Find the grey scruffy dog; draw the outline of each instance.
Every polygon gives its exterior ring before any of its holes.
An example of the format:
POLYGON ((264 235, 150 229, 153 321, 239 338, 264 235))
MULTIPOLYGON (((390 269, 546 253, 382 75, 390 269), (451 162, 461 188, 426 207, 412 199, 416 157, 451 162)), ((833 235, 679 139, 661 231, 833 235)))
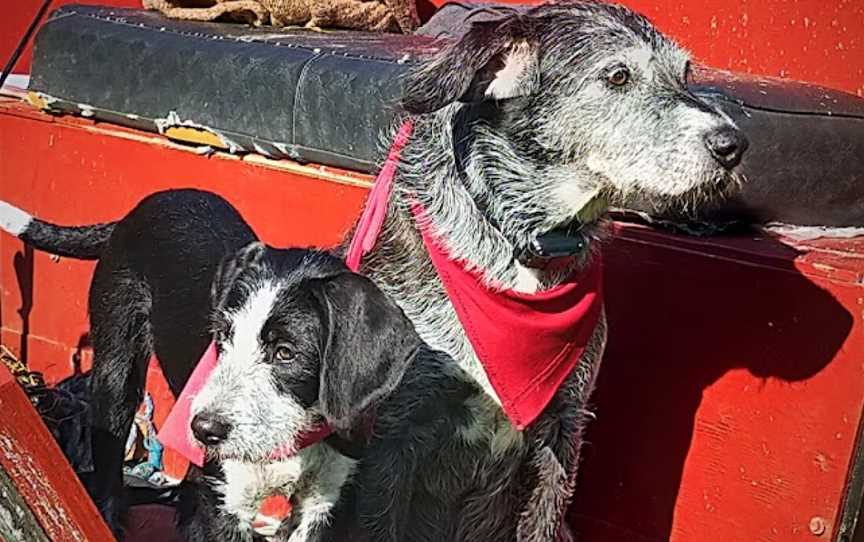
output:
MULTIPOLYGON (((415 432, 403 438, 410 461, 369 462, 355 477, 359 521, 366 519, 374 540, 552 541, 571 538, 563 520, 574 490, 583 431, 591 416, 588 405, 608 331, 602 317, 579 364, 537 421, 520 433, 509 422, 432 265, 411 210, 412 202, 420 202, 450 255, 478 271, 487 285, 531 292, 547 290, 590 261, 604 229, 602 219, 576 224, 576 217, 589 201, 602 197, 612 205, 625 205, 632 197, 650 201, 658 208, 687 208, 722 196, 741 181, 735 170, 748 143, 728 116, 693 95, 686 86, 690 56, 640 15, 622 6, 593 2, 574 2, 540 6, 523 13, 478 23, 412 73, 406 83, 403 106, 414 122, 414 134, 402 154, 382 233, 361 269, 402 307, 426 342, 450 355, 481 390, 450 441, 431 440, 415 432), (536 268, 519 257, 523 249, 544 233, 566 227, 585 244, 563 269, 536 268)), ((383 442, 387 442, 387 420, 378 420, 383 442)), ((404 433, 405 425, 394 422, 390 430, 404 433)), ((388 458, 388 448, 370 456, 388 458)))

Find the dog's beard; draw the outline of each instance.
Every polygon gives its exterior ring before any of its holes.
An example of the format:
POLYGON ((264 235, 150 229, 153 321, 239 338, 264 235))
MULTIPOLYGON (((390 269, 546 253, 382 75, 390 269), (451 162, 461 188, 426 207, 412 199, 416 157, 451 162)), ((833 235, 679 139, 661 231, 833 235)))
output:
MULTIPOLYGON (((295 455, 298 451, 299 433, 290 437, 280 444, 274 444, 274 441, 258 441, 238 440, 230 441, 215 447, 210 447, 205 450, 208 459, 219 461, 233 460, 248 463, 264 464, 269 463, 277 459, 277 454, 281 452, 286 456, 295 455)), ((266 427, 260 430, 267 431, 266 427)))
POLYGON ((709 181, 698 184, 691 189, 677 196, 663 200, 652 202, 655 213, 659 215, 678 216, 693 219, 697 218, 705 209, 723 201, 738 191, 741 187, 744 181, 743 175, 733 171, 722 171, 709 181))
POLYGON ((273 425, 251 422, 243 422, 235 423, 232 435, 222 443, 216 446, 205 449, 208 458, 219 460, 235 460, 251 463, 268 463, 279 457, 286 457, 296 454, 302 444, 303 435, 323 422, 320 415, 307 410, 302 417, 282 420, 286 423, 273 425))
MULTIPOLYGON (((694 219, 698 217, 702 211, 723 201, 738 191, 745 181, 745 177, 740 172, 721 169, 717 169, 704 175, 702 181, 693 184, 689 189, 677 194, 659 194, 647 189, 632 189, 625 192, 612 190, 610 194, 610 201, 613 207, 625 209, 636 209, 660 216, 674 216, 694 219)), ((644 186, 637 183, 636 186, 644 186)))

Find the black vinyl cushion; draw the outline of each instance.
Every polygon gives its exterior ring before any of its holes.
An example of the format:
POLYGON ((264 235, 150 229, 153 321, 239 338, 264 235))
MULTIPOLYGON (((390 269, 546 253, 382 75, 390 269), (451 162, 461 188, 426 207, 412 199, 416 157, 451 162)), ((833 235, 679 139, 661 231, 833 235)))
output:
POLYGON ((710 222, 738 221, 748 223, 779 222, 802 225, 845 226, 864 226, 864 99, 838 91, 799 82, 755 77, 714 70, 702 70, 694 76, 693 86, 696 93, 715 102, 732 117, 750 140, 750 148, 744 155, 740 168, 746 179, 740 191, 728 200, 699 210, 698 219, 710 222))
POLYGON ((219 135, 232 152, 258 152, 271 157, 318 162, 367 172, 374 170, 378 147, 377 134, 392 118, 392 108, 399 91, 399 77, 420 53, 432 50, 434 40, 409 36, 340 31, 322 33, 295 29, 252 28, 240 25, 169 20, 151 11, 71 5, 57 9, 36 36, 30 90, 41 93, 51 109, 160 132, 171 126, 186 125, 203 127, 219 135))
MULTIPOLYGON (((251 28, 234 24, 204 23, 170 20, 150 11, 71 5, 55 11, 36 37, 30 89, 40 94, 49 111, 84 115, 141 129, 164 132, 172 126, 189 125, 216 133, 227 150, 374 172, 381 150, 380 133, 393 121, 401 77, 412 65, 462 33, 471 20, 495 17, 521 8, 468 4, 446 4, 414 36, 338 31, 320 33, 296 29, 251 28)), ((751 144, 740 167, 748 180, 739 194, 723 204, 701 209, 696 217, 672 216, 673 220, 778 222, 834 226, 864 225, 864 98, 807 84, 735 74, 704 68, 697 70, 691 82, 694 91, 727 111, 747 134, 751 144)))

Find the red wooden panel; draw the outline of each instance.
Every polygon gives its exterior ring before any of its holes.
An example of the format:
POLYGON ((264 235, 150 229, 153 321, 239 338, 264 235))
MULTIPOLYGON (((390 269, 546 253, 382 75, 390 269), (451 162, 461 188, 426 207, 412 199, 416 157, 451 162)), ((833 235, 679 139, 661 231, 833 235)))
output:
POLYGON ((864 404, 864 344, 862 332, 864 242, 812 242, 804 255, 767 238, 694 240, 663 235, 627 225, 606 252, 610 340, 595 399, 598 420, 589 433, 577 503, 578 524, 592 541, 758 541, 831 540, 864 404), (818 538, 810 531, 810 522, 825 525, 818 538))
MULTIPOLYGON (((31 23, 43 0, 15 0, 4 6, 3 16, 0 20, 0 68, 4 65, 11 56, 12 52, 17 45, 21 37, 31 23)), ((98 0, 52 0, 51 10, 66 4, 81 4, 108 5, 120 7, 141 7, 141 0, 108 0, 103 2, 98 0)), ((32 41, 14 68, 12 73, 29 73, 32 53, 32 41)))
POLYGON ((706 0, 693 1, 671 0, 621 0, 625 4, 644 13, 662 29, 692 51, 696 57, 708 65, 736 71, 808 81, 864 96, 864 3, 859 0, 706 0))
MULTIPOLYGON (((626 225, 606 250, 611 338, 595 401, 598 419, 590 428, 577 497, 576 524, 588 540, 708 542, 829 540, 835 528, 864 399, 862 322, 864 247, 861 242, 815 242, 798 253, 767 238, 691 239, 626 225), (809 534, 811 520, 826 524, 821 536, 809 534)), ((164 187, 192 185, 216 190, 235 202, 264 239, 276 243, 335 243, 358 213, 365 192, 362 187, 308 178, 232 158, 200 156, 165 144, 161 138, 82 121, 44 117, 18 105, 0 105, 0 155, 13 158, 0 161, 0 198, 9 199, 47 218, 73 223, 115 217, 145 194, 164 187)), ((29 317, 30 365, 53 364, 52 377, 65 376, 69 360, 86 328, 84 301, 92 265, 63 259, 58 263, 37 252, 33 257, 33 307, 29 317)), ((17 311, 23 296, 12 264, 23 245, 7 236, 0 236, 0 315, 5 338, 15 346, 24 324, 17 311)))
POLYGON ((4 366, 0 366, 0 430, 0 463, 28 505, 49 539, 55 542, 110 542, 113 537, 94 506, 48 430, 24 393, 4 366))

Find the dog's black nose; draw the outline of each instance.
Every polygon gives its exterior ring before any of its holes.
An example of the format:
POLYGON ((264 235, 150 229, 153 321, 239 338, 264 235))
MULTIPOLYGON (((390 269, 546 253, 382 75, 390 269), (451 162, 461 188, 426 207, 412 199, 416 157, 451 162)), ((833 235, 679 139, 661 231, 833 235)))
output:
POLYGON ((731 169, 739 164, 744 153, 749 145, 747 138, 737 129, 730 127, 724 127, 709 133, 705 137, 705 144, 713 156, 725 167, 731 169))
POLYGON ((209 446, 214 446, 224 441, 227 437, 231 430, 231 425, 223 419, 215 415, 206 413, 202 413, 195 416, 191 423, 192 432, 197 440, 203 444, 209 446))

